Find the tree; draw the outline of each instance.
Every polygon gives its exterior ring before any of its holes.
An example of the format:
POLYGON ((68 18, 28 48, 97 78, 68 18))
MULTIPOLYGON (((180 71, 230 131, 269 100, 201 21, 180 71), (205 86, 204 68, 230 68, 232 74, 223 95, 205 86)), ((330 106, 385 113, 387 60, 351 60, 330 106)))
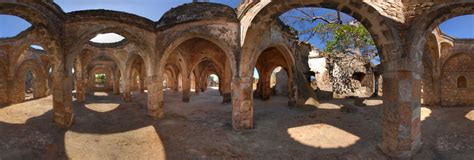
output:
POLYGON ((371 60, 378 60, 377 51, 373 40, 370 34, 364 26, 354 18, 343 14, 339 11, 332 11, 320 8, 297 8, 283 14, 280 18, 283 22, 293 28, 298 34, 301 40, 308 41, 320 41, 324 45, 323 52, 319 54, 327 58, 327 67, 332 84, 333 92, 337 94, 344 94, 353 92, 358 86, 354 83, 353 75, 356 71, 365 73, 371 71, 371 60))
POLYGON ((340 53, 360 55, 368 59, 372 59, 376 57, 377 53, 375 45, 370 33, 366 30, 364 26, 355 19, 349 16, 345 16, 341 15, 340 11, 335 11, 331 12, 325 9, 317 8, 298 8, 288 12, 281 16, 281 20, 292 27, 298 32, 298 36, 302 37, 306 42, 316 38, 325 44, 324 53, 328 56, 340 53))

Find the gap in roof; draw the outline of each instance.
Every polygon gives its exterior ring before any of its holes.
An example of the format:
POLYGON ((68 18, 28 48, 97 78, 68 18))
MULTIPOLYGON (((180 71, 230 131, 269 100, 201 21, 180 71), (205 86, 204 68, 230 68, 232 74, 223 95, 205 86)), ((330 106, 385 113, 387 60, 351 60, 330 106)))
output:
MULTIPOLYGON (((98 0, 79 0, 81 1, 73 0, 54 0, 65 12, 69 12, 83 10, 102 9, 119 11, 134 14, 143 17, 147 18, 153 21, 158 21, 162 16, 166 12, 172 8, 179 6, 186 3, 191 3, 193 0, 98 0)), ((209 0, 209 2, 225 4, 233 8, 236 8, 240 2, 240 0, 209 0)))
POLYGON ((31 48, 39 50, 43 50, 44 52, 44 48, 39 45, 34 44, 29 46, 31 47, 31 48))
POLYGON ((96 43, 104 43, 102 44, 111 43, 116 43, 121 41, 125 39, 126 38, 116 33, 100 33, 102 34, 98 34, 93 38, 89 41, 96 43))
POLYGON ((0 28, 0 38, 5 38, 14 37, 31 27, 31 24, 27 21, 17 16, 12 15, 0 14, 0 23, 1 21, 0 28))
POLYGON ((474 14, 470 14, 468 15, 458 16, 447 20, 440 24, 439 27, 443 33, 444 33, 455 38, 461 38, 474 39, 474 14))

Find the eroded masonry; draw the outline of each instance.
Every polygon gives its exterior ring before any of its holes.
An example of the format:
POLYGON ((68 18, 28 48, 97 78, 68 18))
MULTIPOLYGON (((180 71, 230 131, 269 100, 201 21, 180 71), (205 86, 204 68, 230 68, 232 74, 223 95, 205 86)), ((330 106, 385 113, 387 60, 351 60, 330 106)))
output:
POLYGON ((69 128, 74 120, 72 105, 73 99, 82 102, 87 101, 86 95, 94 91, 110 91, 115 94, 120 94, 124 102, 131 101, 131 91, 147 92, 147 115, 158 120, 167 114, 164 109, 163 89, 181 90, 182 101, 192 103, 191 93, 198 94, 206 89, 209 75, 214 74, 219 77, 219 90, 223 103, 232 103, 232 125, 234 130, 239 131, 254 128, 253 98, 269 99, 271 94, 270 79, 273 70, 279 65, 287 76, 287 83, 288 107, 318 106, 317 96, 308 79, 312 76, 308 64, 309 54, 312 49, 310 45, 299 42, 295 35, 275 17, 293 8, 305 6, 315 6, 340 10, 361 22, 371 33, 382 58, 380 66, 365 71, 354 69, 354 78, 366 87, 363 94, 368 96, 383 90, 383 134, 379 146, 385 154, 395 157, 409 157, 421 147, 420 118, 420 105, 451 106, 467 104, 474 104, 474 92, 471 88, 474 83, 473 40, 455 39, 445 35, 435 28, 442 22, 452 17, 474 13, 474 1, 429 2, 425 1, 376 2, 321 0, 264 1, 256 0, 243 0, 237 9, 214 3, 188 3, 172 9, 156 22, 128 13, 105 10, 90 10, 65 13, 52 0, 36 1, 0 1, 0 13, 18 16, 31 23, 32 27, 15 37, 0 39, 0 103, 13 104, 25 101, 25 88, 32 88, 32 97, 37 98, 53 95, 54 122, 61 127, 69 128), (121 41, 108 44, 100 44, 89 41, 101 33, 116 33, 126 38, 121 41), (261 74, 254 93, 254 67, 261 74), (24 85, 26 75, 34 82, 32 86, 24 85), (45 50, 32 49, 30 45, 41 45, 45 50))

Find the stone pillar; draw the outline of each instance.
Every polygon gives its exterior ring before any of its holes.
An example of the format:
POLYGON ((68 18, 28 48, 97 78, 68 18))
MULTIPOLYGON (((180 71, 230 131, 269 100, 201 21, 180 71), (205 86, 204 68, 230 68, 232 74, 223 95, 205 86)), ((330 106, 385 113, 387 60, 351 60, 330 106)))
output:
POLYGON ((208 79, 204 77, 202 78, 201 87, 201 92, 205 92, 207 87, 208 87, 208 80, 207 82, 208 79))
POLYGON ((232 101, 231 92, 232 92, 231 89, 231 85, 232 85, 230 80, 231 79, 226 77, 219 83, 222 83, 221 88, 222 86, 222 90, 223 102, 221 103, 230 103, 232 101))
POLYGON ((148 93, 148 112, 147 114, 151 117, 155 119, 161 118, 164 116, 163 107, 164 103, 163 102, 163 80, 161 77, 155 76, 149 76, 148 78, 147 76, 147 81, 148 87, 147 85, 148 93))
POLYGON ((145 87, 144 77, 143 79, 140 75, 139 80, 139 87, 138 85, 140 93, 144 93, 145 87))
POLYGON ((201 88, 200 79, 199 77, 195 77, 194 81, 195 83, 195 88, 194 86, 195 91, 195 95, 199 95, 200 93, 201 88))
POLYGON ((113 94, 115 95, 119 95, 120 93, 120 80, 119 76, 115 75, 114 74, 113 87, 113 94))
POLYGON ((122 100, 125 102, 131 102, 131 87, 132 79, 130 77, 122 76, 127 78, 123 78, 124 82, 122 83, 123 87, 122 100))
POLYGON ((218 89, 221 96, 223 95, 223 83, 220 81, 218 84, 218 89))
POLYGON ((252 89, 253 77, 244 77, 246 78, 234 79, 233 82, 233 93, 232 97, 233 97, 232 103, 233 107, 232 114, 232 121, 233 129, 238 131, 241 130, 249 129, 253 128, 253 102, 252 89))
POLYGON ((171 84, 172 82, 172 88, 171 89, 174 93, 178 93, 179 91, 179 80, 178 76, 175 76, 175 78, 173 78, 171 84))
POLYGON ((262 97, 261 93, 262 95, 262 85, 263 83, 261 78, 259 78, 257 83, 256 85, 256 89, 254 93, 254 98, 260 98, 262 97))
POLYGON ((188 75, 187 73, 182 76, 182 101, 185 102, 189 102, 190 100, 191 81, 190 78, 189 73, 188 75))
POLYGON ((267 79, 265 78, 261 81, 263 82, 261 88, 262 86, 261 91, 261 99, 265 101, 269 100, 271 95, 270 80, 271 79, 267 79))
POLYGON ((84 79, 81 77, 76 77, 76 98, 77 102, 85 102, 86 97, 85 94, 86 91, 85 90, 84 79))
POLYGON ((72 79, 70 76, 66 76, 61 72, 63 71, 58 71, 62 73, 55 73, 53 79, 53 104, 54 122, 63 128, 69 128, 72 124, 73 120, 72 99, 72 79))
POLYGON ((7 98, 9 103, 12 104, 19 103, 23 102, 24 98, 24 90, 20 93, 19 92, 20 89, 16 89, 18 84, 16 83, 13 77, 8 77, 7 79, 7 83, 6 87, 7 91, 8 95, 7 93, 8 98, 7 98), (19 99, 18 97, 21 96, 17 94, 22 94, 23 94, 23 98, 20 102, 19 99))
POLYGON ((296 84, 293 84, 297 81, 292 78, 294 77, 290 75, 290 77, 288 77, 288 96, 289 100, 288 101, 288 105, 289 107, 293 107, 297 106, 297 89, 296 84))
POLYGON ((401 70, 403 71, 394 71, 384 72, 383 77, 384 82, 383 87, 384 94, 383 97, 384 104, 383 115, 383 131, 382 142, 380 145, 381 150, 388 155, 392 157, 400 157, 404 158, 412 156, 421 146, 420 118, 421 78, 421 74, 411 71, 401 70))

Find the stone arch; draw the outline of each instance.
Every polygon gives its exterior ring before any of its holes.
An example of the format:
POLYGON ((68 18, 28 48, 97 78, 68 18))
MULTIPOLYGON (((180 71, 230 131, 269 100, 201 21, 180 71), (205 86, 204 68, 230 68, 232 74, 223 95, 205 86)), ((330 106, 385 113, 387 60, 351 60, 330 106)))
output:
MULTIPOLYGON (((96 36, 99 33, 116 33, 126 38, 128 42, 128 43, 124 45, 132 45, 136 47, 136 50, 131 53, 132 54, 136 54, 140 56, 144 61, 146 68, 149 69, 151 65, 151 61, 146 61, 147 57, 152 56, 147 53, 153 53, 151 45, 147 45, 149 44, 142 38, 138 37, 139 34, 138 34, 128 31, 121 27, 117 26, 111 26, 113 27, 109 27, 85 31, 86 33, 81 34, 78 39, 71 48, 70 50, 72 51, 70 55, 68 55, 67 60, 67 68, 71 68, 72 62, 75 58, 79 54, 81 50, 80 47, 82 47, 89 43, 89 40, 96 36)), ((116 59, 112 58, 113 59, 117 62, 119 62, 120 61, 116 59)), ((116 63, 119 64, 121 63, 116 63)))
MULTIPOLYGON (((396 49, 393 47, 395 43, 400 44, 399 39, 394 28, 386 23, 389 19, 381 15, 376 10, 376 9, 364 2, 351 2, 348 4, 332 1, 324 1, 305 0, 301 1, 262 1, 254 5, 241 20, 242 25, 241 36, 242 54, 241 64, 245 64, 259 48, 258 44, 262 44, 269 35, 267 34, 262 35, 262 33, 268 32, 269 25, 276 21, 272 17, 277 17, 281 14, 291 9, 301 7, 308 7, 313 6, 339 10, 353 17, 363 24, 371 34, 380 53, 382 60, 382 62, 399 58, 402 55, 397 55, 396 49)), ((245 73, 250 70, 244 66, 242 67, 240 74, 241 77, 250 77, 249 73, 245 73)))
POLYGON ((113 90, 112 85, 114 77, 114 73, 112 69, 113 68, 97 66, 92 66, 94 67, 89 68, 87 72, 89 75, 89 80, 88 84, 90 84, 89 86, 92 91, 103 91, 105 92, 113 90), (106 75, 106 80, 103 85, 105 86, 99 87, 95 86, 96 82, 95 80, 96 80, 95 74, 97 74, 98 73, 102 73, 106 75))
MULTIPOLYGON (((288 79, 288 89, 289 93, 288 98, 289 98, 288 105, 292 106, 296 104, 296 97, 293 97, 296 95, 293 82, 294 77, 296 69, 294 58, 291 54, 291 52, 285 45, 281 44, 271 45, 258 53, 256 56, 258 56, 255 61, 251 62, 251 68, 256 68, 260 71, 259 74, 259 78, 257 87, 256 95, 264 100, 270 99, 271 93, 271 86, 270 82, 272 73, 277 67, 281 67, 282 69, 286 71, 288 79)), ((254 71, 252 70, 252 76, 254 71)))
POLYGON ((122 87, 124 92, 123 93, 123 100, 127 102, 131 101, 131 92, 132 76, 133 68, 136 66, 133 66, 137 63, 144 63, 141 65, 145 65, 145 71, 146 71, 148 67, 147 67, 145 63, 146 63, 144 58, 138 54, 131 54, 127 59, 125 65, 126 68, 125 69, 122 73, 123 86, 122 87))
POLYGON ((2 1, 0 4, 0 14, 5 14, 17 16, 22 18, 29 22, 34 26, 43 26, 47 29, 47 33, 55 36, 59 36, 59 32, 61 31, 60 27, 62 23, 59 17, 61 17, 63 13, 61 9, 55 5, 48 1, 2 1))
MULTIPOLYGON (((408 35, 414 35, 406 44, 411 44, 408 50, 409 56, 412 57, 419 61, 419 57, 422 57, 423 49, 426 43, 428 35, 437 27, 443 22, 451 18, 463 15, 470 14, 474 14, 474 2, 449 2, 445 3, 432 7, 429 11, 424 12, 424 14, 419 16, 418 17, 411 26, 410 30, 408 35)), ((444 47, 440 43, 440 48, 444 47)))
POLYGON ((42 66, 38 62, 31 60, 25 60, 27 61, 23 61, 21 65, 17 68, 15 72, 15 76, 18 80, 14 83, 15 88, 15 92, 12 99, 13 103, 19 103, 24 101, 25 99, 25 81, 28 71, 32 71, 35 82, 34 80, 34 98, 39 98, 47 96, 47 75, 42 66))
POLYGON ((236 60, 234 53, 235 48, 231 48, 231 46, 225 42, 224 42, 218 39, 220 38, 213 36, 215 35, 203 34, 207 32, 202 32, 190 33, 188 32, 181 35, 176 35, 176 38, 171 40, 167 43, 170 45, 164 49, 163 54, 160 58, 158 65, 158 71, 158 75, 160 75, 159 73, 163 73, 164 67, 166 63, 166 61, 172 52, 176 50, 181 44, 188 40, 190 40, 194 38, 198 38, 206 40, 218 46, 225 54, 230 64, 231 71, 231 75, 235 75, 237 71, 236 60))

